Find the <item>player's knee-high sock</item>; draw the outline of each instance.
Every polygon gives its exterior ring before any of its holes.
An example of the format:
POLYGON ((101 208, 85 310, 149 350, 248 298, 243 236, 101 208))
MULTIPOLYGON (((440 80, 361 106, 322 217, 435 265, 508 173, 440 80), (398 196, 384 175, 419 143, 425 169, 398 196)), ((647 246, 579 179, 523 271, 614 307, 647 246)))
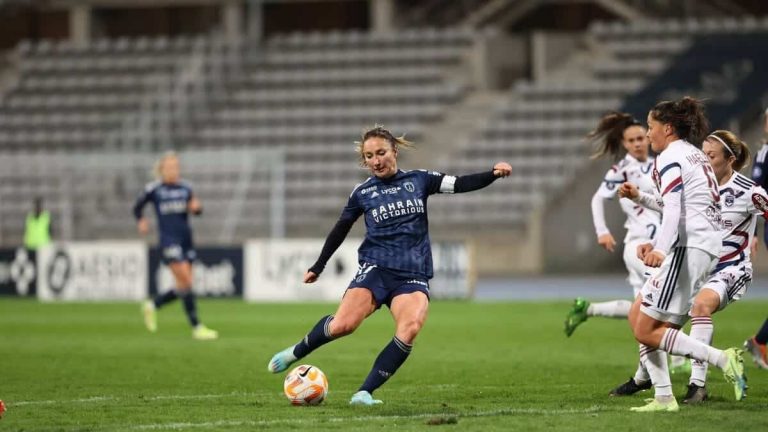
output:
POLYGON ((407 344, 401 341, 396 335, 389 344, 384 348, 376 359, 370 372, 365 381, 359 390, 371 393, 382 385, 392 376, 408 357, 412 349, 412 345, 407 344))
POLYGON ((310 331, 303 339, 303 340, 296 344, 293 351, 293 355, 298 359, 302 358, 321 346, 333 340, 330 331, 330 323, 333 319, 333 315, 327 315, 320 319, 310 331))
POLYGON ((179 296, 183 303, 184 309, 188 319, 192 327, 195 327, 200 323, 197 316, 195 296, 190 287, 188 291, 179 292, 179 296))
POLYGON ((655 397, 672 396, 672 389, 667 360, 667 355, 664 351, 646 346, 641 345, 640 354, 641 359, 650 377, 655 390, 655 397))
POLYGON ((598 303, 591 303, 587 310, 587 314, 590 316, 598 316, 616 318, 626 318, 632 305, 631 301, 625 300, 617 300, 598 303))
POLYGON ((756 335, 755 338, 756 341, 761 344, 766 344, 768 341, 768 319, 766 319, 761 328, 756 335))
MULTIPOLYGON (((712 341, 714 329, 712 319, 711 317, 693 317, 690 334, 691 337, 707 345, 710 345, 712 341)), ((705 385, 708 366, 708 362, 703 362, 699 360, 692 360, 691 364, 692 368, 690 380, 690 383, 702 387, 705 385)))
POLYGON ((168 291, 155 297, 154 302, 155 307, 158 309, 164 305, 177 299, 178 297, 177 293, 175 289, 172 289, 168 291))
MULTIPOLYGON (((638 361, 638 366, 633 379, 636 384, 641 384, 646 382, 651 379, 645 366, 641 358, 639 362, 638 361)), ((640 352, 642 352, 644 345, 640 345, 640 352)))
POLYGON ((671 354, 687 356, 693 359, 710 363, 716 365, 722 369, 726 366, 728 359, 723 351, 707 345, 684 333, 672 328, 667 328, 663 336, 659 348, 671 354))

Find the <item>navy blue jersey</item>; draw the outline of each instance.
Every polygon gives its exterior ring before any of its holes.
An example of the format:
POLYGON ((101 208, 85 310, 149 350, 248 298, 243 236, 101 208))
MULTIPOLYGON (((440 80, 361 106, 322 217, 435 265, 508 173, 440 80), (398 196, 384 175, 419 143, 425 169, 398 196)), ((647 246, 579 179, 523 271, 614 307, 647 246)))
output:
POLYGON ((764 189, 768 188, 768 172, 765 170, 768 170, 768 143, 765 143, 755 156, 753 163, 752 176, 752 180, 764 189))
POLYGON ((146 185, 145 189, 140 193, 133 208, 134 215, 138 220, 142 215, 143 208, 149 201, 153 204, 157 217, 158 230, 161 244, 180 243, 191 239, 191 230, 188 219, 188 205, 193 196, 192 188, 184 181, 174 184, 166 184, 159 182, 152 182, 146 185))
POLYGON ((421 276, 428 279, 433 276, 431 248, 428 232, 427 199, 429 195, 442 192, 453 192, 455 177, 436 172, 429 172, 421 170, 407 171, 400 170, 393 176, 384 180, 374 176, 354 188, 340 219, 354 222, 361 215, 365 215, 366 232, 364 240, 358 250, 358 258, 360 262, 367 262, 403 275, 421 276))

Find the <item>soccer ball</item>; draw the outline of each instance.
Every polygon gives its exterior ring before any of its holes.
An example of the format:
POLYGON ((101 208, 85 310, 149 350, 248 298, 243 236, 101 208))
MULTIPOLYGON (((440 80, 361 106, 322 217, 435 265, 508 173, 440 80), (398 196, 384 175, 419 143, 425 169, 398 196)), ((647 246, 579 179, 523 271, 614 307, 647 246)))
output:
POLYGON ((292 370, 286 377, 284 383, 284 393, 293 405, 319 405, 325 398, 328 391, 328 382, 324 373, 316 367, 311 365, 300 365, 292 370))

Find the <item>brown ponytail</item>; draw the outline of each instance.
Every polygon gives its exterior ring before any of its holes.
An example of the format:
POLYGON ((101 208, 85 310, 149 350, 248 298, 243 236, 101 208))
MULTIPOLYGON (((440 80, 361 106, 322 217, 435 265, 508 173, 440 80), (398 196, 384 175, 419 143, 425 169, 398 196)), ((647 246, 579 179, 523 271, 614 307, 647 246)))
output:
POLYGON ((642 124, 631 115, 626 113, 611 111, 602 117, 596 128, 585 137, 590 141, 601 140, 598 150, 590 158, 595 159, 608 155, 615 159, 619 158, 621 151, 624 131, 631 126, 642 126, 642 124))

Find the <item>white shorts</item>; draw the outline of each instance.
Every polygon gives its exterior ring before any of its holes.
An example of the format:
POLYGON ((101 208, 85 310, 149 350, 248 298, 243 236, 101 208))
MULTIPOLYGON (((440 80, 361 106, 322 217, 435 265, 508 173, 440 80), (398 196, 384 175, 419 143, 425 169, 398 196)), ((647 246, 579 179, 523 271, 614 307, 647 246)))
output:
POLYGON ((684 247, 676 247, 664 260, 656 274, 648 278, 641 291, 641 311, 654 319, 679 325, 683 325, 687 321, 692 301, 706 281, 717 263, 718 258, 700 249, 684 247))
POLYGON ((731 303, 737 301, 742 298, 751 284, 752 278, 752 271, 751 264, 734 265, 727 267, 710 276, 701 289, 709 289, 714 291, 720 296, 720 304, 718 310, 722 310, 731 303))
POLYGON ((646 239, 634 239, 624 243, 623 259, 628 272, 627 281, 633 289, 633 300, 639 294, 647 278, 646 267, 642 260, 637 255, 637 247, 642 244, 650 242, 646 239))

